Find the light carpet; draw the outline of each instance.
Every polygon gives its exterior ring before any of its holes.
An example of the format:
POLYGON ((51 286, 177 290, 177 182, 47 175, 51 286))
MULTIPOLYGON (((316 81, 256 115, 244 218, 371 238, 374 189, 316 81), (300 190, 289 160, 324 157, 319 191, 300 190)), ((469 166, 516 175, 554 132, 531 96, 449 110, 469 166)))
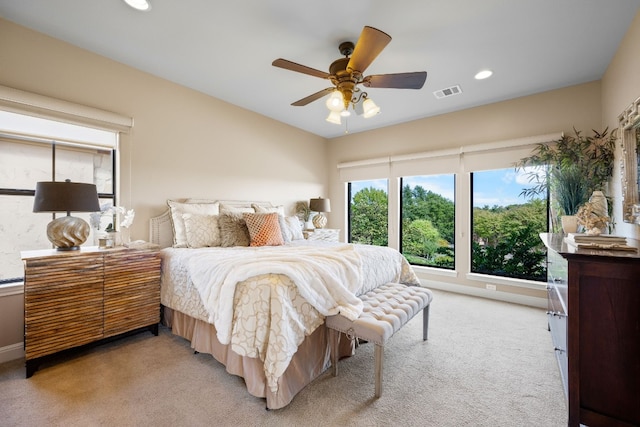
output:
POLYGON ((332 377, 330 369, 299 393, 290 405, 280 410, 266 411, 264 400, 248 395, 241 378, 231 375, 208 354, 194 354, 187 342, 161 327, 158 338, 146 332, 88 349, 41 368, 29 379, 25 379, 24 359, 0 364, 0 426, 215 426, 388 426, 562 426, 567 426, 567 414, 564 395, 544 310, 434 290, 428 341, 423 343, 421 313, 389 340, 385 352, 383 394, 380 399, 374 399, 373 344, 359 346, 355 356, 340 361, 339 377, 332 377))

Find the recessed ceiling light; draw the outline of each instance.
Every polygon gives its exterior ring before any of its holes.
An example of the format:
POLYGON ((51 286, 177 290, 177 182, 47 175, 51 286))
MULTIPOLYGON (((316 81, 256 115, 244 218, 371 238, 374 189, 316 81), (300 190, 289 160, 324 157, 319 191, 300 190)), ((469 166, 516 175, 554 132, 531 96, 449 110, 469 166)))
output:
POLYGON ((475 75, 475 79, 480 80, 488 78, 492 76, 493 72, 490 70, 482 70, 475 75))
POLYGON ((137 10, 142 11, 147 11, 151 9, 151 4, 146 0, 124 0, 125 3, 131 7, 137 10))

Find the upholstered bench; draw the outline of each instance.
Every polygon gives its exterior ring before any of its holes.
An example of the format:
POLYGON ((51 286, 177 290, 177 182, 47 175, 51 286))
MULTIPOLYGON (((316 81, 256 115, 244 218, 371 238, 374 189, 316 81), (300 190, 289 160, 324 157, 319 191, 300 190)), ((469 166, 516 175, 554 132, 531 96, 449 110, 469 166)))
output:
POLYGON ((354 322, 341 315, 327 316, 325 323, 329 331, 331 343, 331 361, 333 369, 333 375, 337 377, 338 351, 340 333, 344 333, 350 339, 356 338, 375 343, 375 396, 379 398, 382 394, 382 382, 384 346, 388 339, 419 312, 423 310, 423 340, 427 340, 428 336, 429 307, 433 297, 430 290, 417 286, 409 286, 397 283, 388 283, 360 296, 364 304, 363 312, 354 322))

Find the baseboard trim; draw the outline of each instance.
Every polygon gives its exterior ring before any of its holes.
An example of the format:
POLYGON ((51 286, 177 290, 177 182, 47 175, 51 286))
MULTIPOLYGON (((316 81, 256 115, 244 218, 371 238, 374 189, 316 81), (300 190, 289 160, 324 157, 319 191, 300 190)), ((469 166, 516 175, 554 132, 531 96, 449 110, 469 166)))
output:
POLYGON ((6 346, 0 348, 0 363, 2 363, 22 358, 24 358, 24 345, 21 341, 20 343, 13 344, 6 346))
POLYGON ((423 279, 420 279, 421 283, 426 287, 435 289, 467 295, 507 302, 519 304, 543 309, 547 308, 547 300, 544 298, 540 298, 529 296, 498 291, 491 291, 479 288, 423 279))
POLYGON ((17 282, 13 283, 0 285, 0 297, 4 297, 9 296, 23 294, 24 292, 24 286, 23 282, 17 282))

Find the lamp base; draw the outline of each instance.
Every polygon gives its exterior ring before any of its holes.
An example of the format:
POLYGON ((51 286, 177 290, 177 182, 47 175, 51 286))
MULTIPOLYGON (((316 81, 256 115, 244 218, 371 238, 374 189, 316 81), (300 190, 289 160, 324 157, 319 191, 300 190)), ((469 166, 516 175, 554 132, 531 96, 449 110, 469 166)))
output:
POLYGON ((87 222, 80 218, 69 216, 65 216, 52 220, 47 227, 47 237, 58 250, 78 250, 80 245, 86 241, 90 232, 90 227, 87 222))
POLYGON ((80 250, 80 246, 72 246, 70 247, 57 247, 56 250, 59 251, 71 251, 80 250))
POLYGON ((325 227, 327 223, 327 218, 321 213, 317 213, 313 218, 312 222, 315 228, 321 229, 325 227))

